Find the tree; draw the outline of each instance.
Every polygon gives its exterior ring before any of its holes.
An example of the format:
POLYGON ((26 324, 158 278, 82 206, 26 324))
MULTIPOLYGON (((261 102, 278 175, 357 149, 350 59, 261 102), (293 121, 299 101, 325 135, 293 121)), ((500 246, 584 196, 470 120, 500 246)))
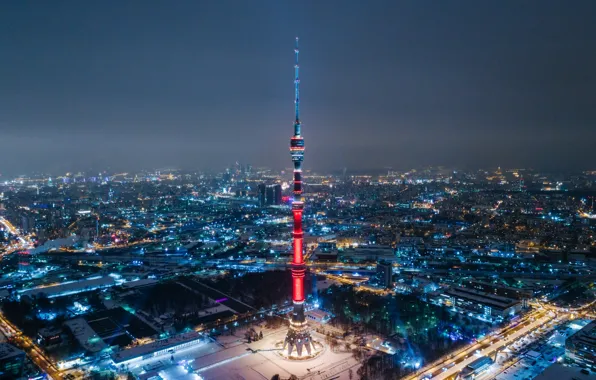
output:
POLYGON ((335 350, 337 347, 339 343, 338 343, 337 339, 333 338, 332 337, 330 344, 330 348, 331 346, 332 351, 336 351, 335 350))
POLYGON ((359 362, 364 358, 364 351, 360 348, 356 348, 352 350, 352 355, 355 360, 359 362))

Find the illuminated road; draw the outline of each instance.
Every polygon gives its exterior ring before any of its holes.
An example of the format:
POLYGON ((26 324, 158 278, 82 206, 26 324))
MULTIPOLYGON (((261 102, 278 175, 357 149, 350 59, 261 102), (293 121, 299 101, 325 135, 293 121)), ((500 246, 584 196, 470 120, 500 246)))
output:
POLYGON ((534 304, 531 304, 532 306, 537 307, 542 307, 546 309, 546 310, 550 310, 563 313, 574 312, 580 312, 585 310, 596 304, 596 299, 592 301, 579 307, 571 308, 564 308, 555 306, 548 304, 538 302, 534 304))
POLYGON ((24 249, 33 248, 34 244, 27 236, 21 235, 17 229, 6 219, 4 217, 0 217, 0 224, 4 226, 11 234, 17 237, 20 242, 20 246, 10 246, 7 254, 19 250, 24 249))
MULTIPOLYGON (((432 379, 435 380, 443 380, 455 375, 465 368, 466 366, 482 356, 490 356, 493 354, 499 349, 522 337, 539 327, 549 322, 555 317, 550 313, 541 316, 518 330, 504 334, 502 338, 498 337, 494 338, 487 347, 479 349, 474 354, 467 358, 463 355, 459 358, 455 357, 454 361, 456 365, 444 371, 441 369, 439 373, 435 372, 434 371, 432 379), (458 362, 462 357, 463 359, 458 362)), ((444 365, 448 365, 451 363, 447 363, 444 365)))
POLYGON ((425 376, 432 375, 432 379, 445 379, 460 372, 464 367, 478 358, 477 350, 480 356, 492 353, 499 348, 526 334, 530 331, 547 322, 554 318, 554 313, 548 313, 543 310, 541 311, 533 311, 520 320, 517 324, 508 326, 503 328, 494 334, 470 345, 454 353, 445 356, 428 365, 403 379, 408 380, 412 380, 421 378, 425 376), (443 372, 443 368, 448 369, 443 372))
POLYGON ((12 343, 14 344, 27 353, 31 360, 48 375, 48 379, 58 380, 62 378, 57 368, 38 346, 19 330, 0 313, 0 330, 8 337, 12 337, 12 343))

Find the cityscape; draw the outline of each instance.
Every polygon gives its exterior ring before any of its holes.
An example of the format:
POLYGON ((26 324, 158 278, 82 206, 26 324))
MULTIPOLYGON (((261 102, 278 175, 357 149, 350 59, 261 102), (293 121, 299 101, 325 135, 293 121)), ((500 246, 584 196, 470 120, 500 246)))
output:
MULTIPOLYGON (((120 127, 107 137, 127 143, 123 151, 103 144, 105 136, 87 140, 83 151, 74 143, 92 124, 68 130, 57 127, 36 135, 33 119, 44 117, 48 126, 67 115, 86 116, 83 108, 21 116, 9 104, 0 121, 0 379, 239 380, 559 380, 596 379, 596 166, 581 148, 595 133, 575 124, 594 125, 593 98, 581 99, 579 88, 574 101, 592 107, 586 115, 581 105, 555 114, 575 113, 562 126, 541 128, 537 142, 547 134, 561 144, 557 165, 550 160, 527 161, 514 144, 503 145, 488 134, 473 144, 454 142, 452 156, 423 143, 412 148, 437 162, 405 165, 399 149, 384 150, 395 128, 413 146, 419 133, 436 142, 464 139, 465 130, 429 135, 398 123, 371 140, 383 128, 346 123, 344 136, 322 142, 325 104, 318 108, 308 97, 317 99, 312 72, 326 66, 311 56, 330 31, 299 21, 290 28, 283 26, 282 58, 262 48, 241 58, 283 66, 256 72, 256 76, 271 76, 287 90, 280 102, 284 115, 277 121, 277 111, 262 116, 278 123, 265 138, 253 113, 238 116, 243 128, 214 124, 230 143, 210 142, 218 154, 201 147, 190 156, 184 141, 199 132, 213 133, 192 118, 187 134, 174 118, 167 138, 155 131, 162 153, 132 127, 120 127), (30 136, 32 144, 17 155, 10 152, 19 136, 30 136), (372 151, 362 153, 351 140, 376 141, 372 151), (153 168, 144 158, 147 153, 164 163, 153 168), (486 137, 485 157, 474 146, 486 137), (74 148, 65 153, 56 147, 66 142, 74 148), (502 164, 490 152, 501 152, 502 164), (346 165, 335 165, 338 154, 346 165), (564 144, 577 141, 575 150, 564 144)), ((190 10, 221 16, 205 17, 205 23, 268 23, 272 15, 237 14, 218 3, 129 4, 131 9, 116 9, 119 3, 87 5, 63 1, 51 8, 5 4, 7 30, 18 31, 44 13, 48 32, 65 39, 65 54, 75 61, 101 45, 78 46, 80 35, 63 36, 64 31, 76 31, 77 17, 109 46, 116 44, 100 17, 122 15, 127 33, 138 22, 176 18, 166 22, 168 36, 183 38, 190 10)), ((577 30, 596 31, 584 16, 595 6, 572 1, 568 10, 541 8, 538 19, 520 11, 520 25, 535 21, 539 30, 567 30, 566 45, 577 30), (560 17, 570 22, 557 25, 536 21, 560 17)), ((372 5, 346 0, 346 10, 328 17, 332 25, 344 25, 342 20, 367 19, 366 28, 395 25, 382 14, 397 14, 399 4, 372 5)), ((393 106, 385 110, 375 103, 357 110, 345 104, 345 111, 380 120, 372 111, 400 119, 393 106)), ((50 105, 66 96, 75 104, 76 67, 50 105)), ((261 5, 294 20, 292 3, 267 1, 261 5)), ((522 140, 536 131, 520 125, 516 131, 496 127, 494 133, 522 140)), ((115 122, 122 108, 104 99, 96 105, 115 122)), ((361 55, 346 70, 386 59, 380 56, 361 55)), ((347 79, 341 71, 324 76, 367 82, 365 71, 347 79)), ((43 28, 33 27, 23 41, 42 40, 43 28)), ((311 7, 326 15, 327 5, 312 4, 297 8, 310 16, 311 7)), ((160 67, 147 61, 136 63, 133 72, 160 67)), ((269 104, 257 88, 247 101, 269 104)), ((510 114, 532 124, 531 100, 526 114, 510 114)), ((228 64, 227 48, 218 46, 222 68, 228 64)), ((58 57, 44 50, 33 53, 49 62, 58 57)), ((243 113, 245 109, 222 105, 223 113, 243 113)), ((487 11, 468 4, 478 18, 487 11)), ((538 142, 527 147, 529 153, 543 149, 538 142)), ((585 82, 596 84, 592 66, 585 82)), ((360 47, 373 44, 364 32, 360 47)), ((147 116, 162 104, 147 104, 147 116)), ((0 67, 10 86, 7 63, 0 67)), ((585 53, 584 62, 594 62, 594 53, 585 53)), ((13 72, 28 75, 26 64, 13 72)), ((240 12, 250 5, 232 2, 240 12)), ((213 97, 217 103, 217 88, 207 88, 213 97)), ((164 95, 177 87, 164 85, 164 95)), ((419 6, 410 4, 401 10, 410 11, 419 6)))

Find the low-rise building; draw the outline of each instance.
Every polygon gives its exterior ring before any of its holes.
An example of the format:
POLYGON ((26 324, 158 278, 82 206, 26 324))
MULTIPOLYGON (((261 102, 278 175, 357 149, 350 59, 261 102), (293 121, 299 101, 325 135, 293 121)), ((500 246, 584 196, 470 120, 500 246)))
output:
POLYGON ((471 312, 488 320, 493 320, 499 318, 505 318, 513 316, 521 311, 523 305, 520 301, 500 296, 471 289, 455 287, 448 290, 444 293, 445 301, 455 308, 471 312))
POLYGON ((109 347, 95 332, 83 318, 76 318, 63 323, 72 333, 87 354, 96 354, 109 347))
POLYGON ((62 336, 63 332, 61 328, 42 328, 38 331, 37 340, 38 344, 47 349, 59 346, 65 341, 62 336))
POLYGON ((49 298, 53 298, 87 292, 99 289, 109 288, 117 284, 111 276, 98 276, 96 277, 92 277, 79 281, 71 281, 51 286, 42 286, 26 290, 20 291, 20 297, 28 296, 33 298, 43 296, 49 298))
POLYGON ((399 258, 395 255, 395 251, 391 246, 375 245, 362 245, 355 248, 347 248, 339 253, 340 260, 344 261, 361 262, 377 262, 382 261, 393 262, 397 262, 399 258))
POLYGON ((25 353, 13 346, 7 343, 0 343, 0 379, 16 379, 22 376, 25 359, 25 353))
POLYGON ((593 321, 567 339, 565 343, 566 353, 567 357, 576 362, 591 368, 596 369, 596 321, 593 321))
POLYGON ((174 353, 176 350, 196 345, 204 341, 205 338, 199 333, 194 331, 193 331, 165 339, 160 340, 147 344, 138 346, 115 352, 110 356, 116 365, 122 366, 131 364, 131 363, 167 353, 174 353))
POLYGON ((308 319, 318 323, 323 324, 327 323, 331 318, 331 314, 319 309, 313 309, 306 312, 305 315, 308 319))
POLYGON ((493 360, 487 356, 483 356, 469 364, 461 371, 460 378, 465 380, 469 379, 473 379, 485 371, 493 364, 493 360))

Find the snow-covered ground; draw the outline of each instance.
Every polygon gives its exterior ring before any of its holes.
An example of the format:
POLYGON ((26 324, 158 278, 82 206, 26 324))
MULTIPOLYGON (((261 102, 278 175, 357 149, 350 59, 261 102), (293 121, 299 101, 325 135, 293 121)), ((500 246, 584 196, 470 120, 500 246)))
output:
MULTIPOLYGON (((303 361, 292 361, 282 358, 274 348, 276 343, 285 339, 286 329, 273 330, 263 330, 264 338, 257 342, 237 344, 230 348, 222 350, 203 358, 195 360, 193 366, 198 374, 206 380, 224 379, 269 380, 273 375, 278 374, 283 378, 288 378, 293 374, 303 379, 314 380, 336 379, 349 380, 348 371, 351 367, 355 374, 359 364, 352 357, 351 353, 334 353, 327 346, 318 357, 303 361)), ((324 336, 313 332, 313 339, 324 342, 324 336)))
MULTIPOLYGON (((291 361, 281 357, 275 348, 276 344, 285 338, 287 327, 273 330, 256 326, 254 331, 263 333, 263 339, 252 343, 246 343, 245 335, 246 329, 237 329, 233 335, 221 336, 214 340, 207 340, 202 344, 144 360, 136 363, 127 369, 136 374, 153 372, 165 379, 174 379, 189 380, 201 378, 205 380, 227 379, 240 380, 270 380, 273 375, 278 374, 283 378, 289 378, 292 374, 306 380, 348 380, 350 367, 355 374, 359 365, 350 352, 334 352, 325 345, 322 354, 312 359, 301 361, 291 361)), ((324 344, 325 336, 313 331, 312 338, 324 344)))

